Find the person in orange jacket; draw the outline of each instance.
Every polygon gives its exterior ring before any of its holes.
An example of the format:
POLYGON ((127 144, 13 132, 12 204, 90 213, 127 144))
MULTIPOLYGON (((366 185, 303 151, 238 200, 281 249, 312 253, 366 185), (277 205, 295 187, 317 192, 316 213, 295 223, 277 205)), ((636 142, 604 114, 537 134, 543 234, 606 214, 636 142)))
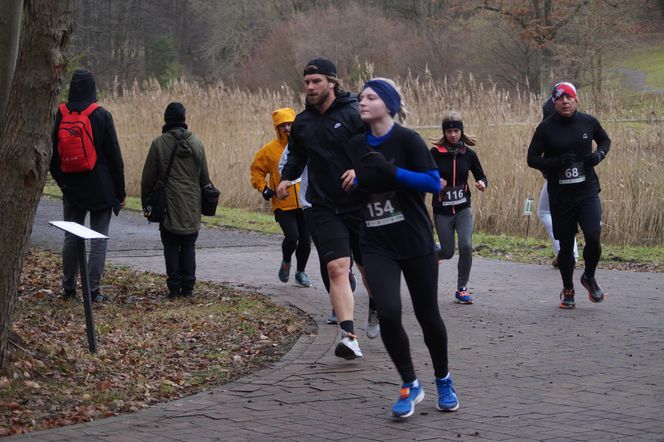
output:
POLYGON ((293 182, 294 190, 286 199, 277 198, 275 192, 277 187, 281 180, 279 169, 279 161, 287 144, 291 126, 295 118, 295 111, 291 108, 283 108, 273 111, 272 116, 276 134, 276 138, 262 147, 256 154, 250 168, 252 185, 260 192, 265 200, 271 202, 276 221, 279 223, 284 235, 282 246, 283 259, 278 272, 279 280, 285 283, 289 280, 291 265, 291 257, 295 252, 297 263, 297 270, 295 275, 296 283, 304 287, 310 287, 311 283, 305 270, 311 249, 311 242, 310 235, 307 229, 299 196, 299 182, 293 182))

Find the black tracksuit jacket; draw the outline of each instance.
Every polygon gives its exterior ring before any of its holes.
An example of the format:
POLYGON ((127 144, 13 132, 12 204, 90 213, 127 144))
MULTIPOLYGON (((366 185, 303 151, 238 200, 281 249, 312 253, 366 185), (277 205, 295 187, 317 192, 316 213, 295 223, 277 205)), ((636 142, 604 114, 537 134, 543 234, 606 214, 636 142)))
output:
POLYGON ((313 106, 307 104, 305 110, 298 114, 292 126, 288 146, 289 152, 286 164, 281 173, 282 180, 295 180, 300 176, 305 166, 308 166, 308 174, 309 178, 306 198, 313 206, 326 207, 337 213, 344 213, 360 209, 360 202, 352 192, 345 192, 341 186, 341 176, 345 171, 353 168, 347 149, 350 139, 355 135, 365 132, 365 127, 360 117, 357 97, 347 92, 341 92, 323 115, 313 106))

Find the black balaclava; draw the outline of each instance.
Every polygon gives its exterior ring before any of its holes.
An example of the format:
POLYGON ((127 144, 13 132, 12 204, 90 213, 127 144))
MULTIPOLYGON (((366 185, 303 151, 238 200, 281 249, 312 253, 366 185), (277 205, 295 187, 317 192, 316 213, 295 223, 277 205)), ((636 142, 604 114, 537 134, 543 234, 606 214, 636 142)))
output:
POLYGON ((178 102, 170 102, 166 108, 164 115, 164 120, 166 124, 162 128, 162 134, 174 128, 182 128, 187 129, 188 127, 185 123, 186 115, 186 110, 183 104, 178 102))
POLYGON ((68 103, 74 103, 89 104, 97 101, 96 92, 96 83, 93 75, 89 70, 83 69, 79 69, 74 72, 70 84, 68 98, 68 103))

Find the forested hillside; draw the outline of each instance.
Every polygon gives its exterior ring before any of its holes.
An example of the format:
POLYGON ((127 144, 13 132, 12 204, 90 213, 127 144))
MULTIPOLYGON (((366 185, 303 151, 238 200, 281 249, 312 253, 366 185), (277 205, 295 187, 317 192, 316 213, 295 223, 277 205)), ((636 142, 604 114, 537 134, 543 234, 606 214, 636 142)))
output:
POLYGON ((208 84, 220 83, 252 89, 275 88, 284 84, 297 88, 302 64, 311 57, 323 55, 336 61, 344 78, 360 77, 369 62, 380 75, 404 77, 409 73, 441 79, 454 76, 459 72, 471 73, 480 80, 490 79, 507 88, 528 84, 534 90, 546 87, 555 78, 569 78, 584 86, 603 88, 608 66, 626 48, 660 39, 664 23, 664 0, 299 0, 76 0, 74 41, 70 53, 75 65, 92 68, 103 85, 155 77, 162 83, 181 77, 208 84))

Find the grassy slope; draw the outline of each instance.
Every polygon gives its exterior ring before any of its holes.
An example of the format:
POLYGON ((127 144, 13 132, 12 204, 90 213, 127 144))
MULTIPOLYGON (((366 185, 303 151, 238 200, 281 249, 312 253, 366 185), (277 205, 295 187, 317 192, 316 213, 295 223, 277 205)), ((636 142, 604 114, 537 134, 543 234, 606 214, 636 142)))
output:
MULTIPOLYGON (((482 257, 528 263, 546 264, 553 258, 549 242, 541 239, 533 238, 526 239, 504 235, 490 235, 479 232, 474 235, 475 254, 482 257)), ((601 267, 664 272, 664 247, 623 246, 603 244, 603 256, 601 267)), ((203 217, 203 222, 209 226, 255 231, 267 234, 280 234, 281 232, 272 214, 255 212, 241 209, 218 207, 216 217, 203 217)), ((60 198, 61 194, 59 188, 50 182, 44 187, 44 195, 60 198)), ((127 200, 127 209, 141 211, 140 200, 130 196, 127 200)))
POLYGON ((622 67, 644 71, 647 75, 646 84, 651 87, 660 89, 664 89, 664 44, 658 46, 636 51, 631 55, 619 62, 618 65, 622 67))

